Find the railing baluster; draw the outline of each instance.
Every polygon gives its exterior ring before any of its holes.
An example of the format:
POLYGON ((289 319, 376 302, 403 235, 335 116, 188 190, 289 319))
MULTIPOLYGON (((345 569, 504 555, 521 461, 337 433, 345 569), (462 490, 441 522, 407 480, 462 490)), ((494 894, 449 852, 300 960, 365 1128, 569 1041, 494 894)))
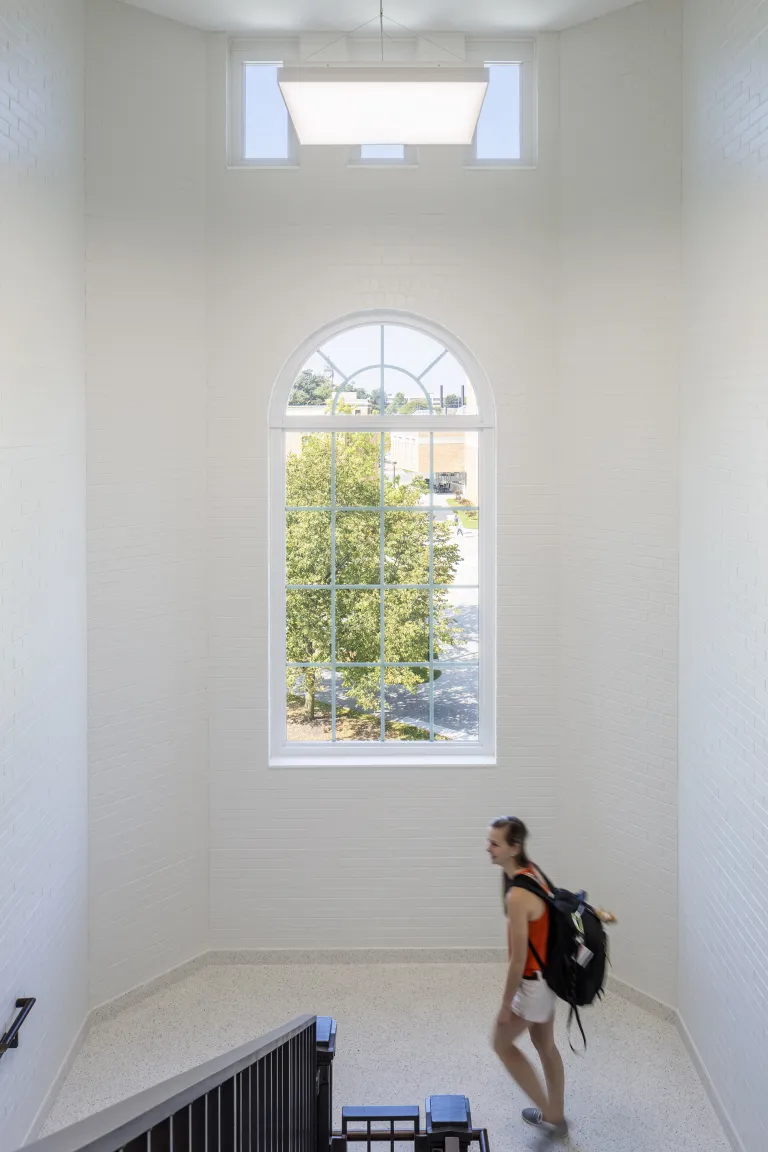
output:
MULTIPOLYGON (((330 1152, 317 1146, 318 1102, 317 1098, 318 1066, 317 1032, 314 1020, 303 1018, 236 1052, 231 1061, 216 1058, 201 1066, 197 1088, 188 1073, 152 1091, 151 1105, 145 1100, 132 1112, 130 1099, 104 1113, 105 1126, 94 1140, 92 1116, 87 1123, 80 1143, 76 1124, 62 1140, 58 1133, 24 1149, 30 1152, 84 1152, 88 1149, 104 1152, 330 1152), (119 1134, 125 1131, 127 1123, 137 1135, 126 1142, 119 1134), (153 1127, 143 1123, 142 1109, 153 1117, 153 1127)), ((329 1111, 330 1066, 327 1057, 321 1052, 323 1078, 324 1118, 329 1111)))

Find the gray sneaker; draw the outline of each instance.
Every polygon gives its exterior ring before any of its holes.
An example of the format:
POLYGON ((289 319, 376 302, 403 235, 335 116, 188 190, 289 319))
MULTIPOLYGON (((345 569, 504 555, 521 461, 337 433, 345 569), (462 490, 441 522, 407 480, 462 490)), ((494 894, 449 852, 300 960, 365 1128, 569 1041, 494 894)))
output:
POLYGON ((557 1124, 552 1123, 544 1120, 541 1110, 536 1107, 529 1107, 522 1110, 522 1117, 525 1123, 541 1132, 544 1135, 554 1140, 564 1140, 568 1138, 568 1126, 565 1120, 557 1124))

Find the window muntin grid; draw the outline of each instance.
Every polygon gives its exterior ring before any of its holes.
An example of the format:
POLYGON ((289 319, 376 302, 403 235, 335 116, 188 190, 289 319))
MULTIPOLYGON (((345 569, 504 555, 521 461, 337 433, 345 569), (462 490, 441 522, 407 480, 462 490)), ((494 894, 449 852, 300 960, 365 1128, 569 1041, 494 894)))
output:
MULTIPOLYGON (((475 686, 479 679, 479 611, 475 611, 475 641, 447 623, 451 607, 447 593, 466 594, 479 604, 479 573, 476 565, 473 583, 443 578, 435 569, 435 526, 438 522, 438 549, 458 549, 458 544, 448 544, 445 519, 450 516, 456 525, 463 525, 467 516, 479 517, 478 503, 461 504, 461 513, 436 499, 435 443, 443 434, 433 425, 444 404, 445 393, 431 392, 422 383, 451 353, 428 336, 411 343, 413 347, 421 343, 421 365, 387 364, 387 334, 396 334, 392 344, 397 345, 398 328, 382 324, 368 327, 359 349, 369 361, 372 327, 378 339, 378 362, 342 369, 332 355, 321 347, 318 354, 333 374, 335 386, 325 400, 325 414, 349 413, 349 405, 339 406, 339 398, 364 372, 378 371, 379 415, 388 416, 387 369, 402 371, 421 389, 430 426, 411 434, 422 456, 425 440, 429 448, 425 490, 416 503, 388 502, 388 496, 414 497, 409 481, 403 484, 387 449, 393 435, 390 427, 357 433, 349 430, 312 432, 311 426, 291 434, 301 438, 300 456, 308 439, 319 438, 320 448, 330 447, 329 476, 320 476, 320 489, 327 487, 327 501, 308 503, 286 487, 286 661, 287 687, 298 687, 301 669, 313 670, 313 687, 319 679, 327 685, 320 697, 330 697, 330 743, 342 742, 337 724, 339 704, 348 698, 342 688, 352 669, 370 669, 378 678, 378 705, 367 710, 377 718, 378 743, 391 743, 396 724, 390 721, 388 703, 395 690, 418 671, 426 674, 425 688, 429 714, 421 719, 422 734, 415 742, 452 740, 435 722, 436 680, 448 670, 475 672, 475 686), (367 502, 347 502, 338 469, 340 439, 359 436, 377 444, 377 501, 372 501, 374 477, 366 485, 367 502), (420 579, 392 579, 394 565, 388 554, 391 524, 399 517, 423 517, 426 557, 422 556, 420 579), (401 593, 406 606, 424 604, 425 652, 394 660, 398 646, 391 635, 388 606, 401 593), (378 614, 378 638, 369 630, 368 639, 379 644, 376 659, 351 660, 347 649, 340 650, 347 615, 357 596, 359 607, 378 614), (290 638, 290 613, 303 593, 320 618, 329 613, 327 632, 320 628, 322 651, 317 659, 301 659, 302 636, 293 644, 290 638), (317 564, 293 561, 291 529, 298 517, 312 518, 319 542, 317 564), (342 551, 338 545, 347 518, 356 520, 359 529, 367 521, 369 555, 338 566, 342 551), (450 654, 450 643, 464 640, 466 652, 450 654), (363 571, 366 579, 348 580, 347 569, 363 571), (311 575, 309 579, 291 579, 297 572, 311 575), (374 523, 377 530, 378 546, 374 545, 374 523), (388 482, 387 469, 392 466, 392 479, 388 482), (394 669, 406 670, 399 678, 394 669), (436 638, 436 620, 441 636, 436 638)), ((476 742, 479 734, 479 702, 477 688, 469 707, 470 723, 461 736, 469 743, 476 742)), ((466 443, 473 438, 475 458, 479 433, 461 430, 453 440, 466 443)), ((371 699, 371 681, 369 677, 364 696, 371 699)), ((452 556, 458 570, 463 558, 452 556)), ((288 412, 301 411, 289 403, 288 412)), ((455 533, 457 540, 464 535, 463 529, 455 533)), ((467 382, 461 399, 470 391, 467 382)), ((290 452, 284 453, 288 469, 290 452)), ((354 701, 354 687, 349 694, 354 701)))
MULTIPOLYGON (((368 668, 379 671, 378 721, 380 742, 389 742, 387 696, 401 681, 387 672, 397 668, 425 670, 429 712, 427 734, 430 743, 451 737, 437 730, 435 720, 436 672, 465 669, 477 672, 479 660, 479 625, 474 640, 458 627, 452 630, 452 641, 475 647, 470 656, 442 656, 435 635, 436 610, 448 618, 451 607, 447 593, 466 593, 479 603, 479 584, 435 578, 435 525, 449 517, 462 523, 467 517, 479 518, 479 505, 470 503, 452 507, 435 502, 435 485, 431 482, 421 501, 415 504, 388 503, 386 432, 341 432, 306 433, 308 437, 322 437, 330 447, 330 502, 319 504, 296 503, 286 498, 285 518, 300 516, 316 518, 317 523, 328 527, 327 548, 323 538, 321 561, 317 568, 328 567, 330 579, 286 580, 285 587, 289 616, 292 596, 303 593, 314 599, 314 606, 321 615, 323 597, 330 610, 326 647, 329 655, 318 659, 297 659, 286 653, 286 670, 313 669, 328 676, 330 683, 330 730, 331 743, 338 741, 337 715, 340 680, 347 670, 368 668), (359 436, 378 441, 378 475, 379 501, 375 504, 337 503, 337 452, 339 439, 359 436), (388 650, 389 640, 387 594, 397 592, 422 594, 426 601, 428 630, 425 654, 419 658, 391 659, 388 650), (356 594, 375 593, 378 599, 378 658, 374 660, 351 660, 339 652, 339 604, 348 609, 356 594), (388 554, 388 517, 423 517, 426 523, 427 556, 421 560, 426 567, 426 580, 388 580, 387 567, 395 566, 388 554), (340 517, 367 517, 372 527, 377 520, 378 554, 369 558, 369 568, 378 567, 377 579, 350 582, 338 573, 340 517)), ((441 433, 433 430, 423 434, 429 441, 429 476, 434 478, 435 440, 441 433)), ((471 735, 464 737, 470 742, 477 740, 479 729, 479 700, 471 735)), ((286 572, 305 564, 295 565, 289 554, 286 558, 286 572)), ((291 546, 290 532, 286 533, 287 549, 291 546)))
MULTIPOLYGON (((270 765, 274 767, 369 766, 495 765, 495 445, 493 397, 488 380, 472 353, 438 325, 394 310, 364 312, 330 324, 301 344, 287 361, 276 386, 270 408, 272 498, 270 580, 270 765), (450 623, 448 641, 435 645, 435 628, 426 636, 427 612, 423 612, 425 634, 419 648, 390 649, 388 638, 394 628, 390 602, 385 604, 385 662, 381 663, 380 513, 395 517, 405 509, 426 514, 432 504, 432 526, 459 518, 441 497, 443 482, 470 479, 452 457, 458 443, 464 448, 471 440, 473 457, 472 504, 461 506, 465 556, 460 569, 442 576, 433 568, 433 587, 444 594, 443 617, 450 623), (446 419, 439 407, 406 414, 353 413, 341 404, 331 413, 331 387, 320 407, 287 406, 286 399, 307 364, 315 371, 327 367, 316 349, 331 349, 333 362, 349 377, 362 365, 381 370, 381 323, 387 327, 387 361, 409 367, 416 377, 447 348, 451 359, 472 387, 472 405, 446 419), (336 476, 337 536, 345 518, 373 518, 376 537, 370 563, 359 566, 360 549, 334 554, 338 602, 345 597, 375 597, 367 607, 373 633, 362 655, 338 652, 336 687, 338 739, 331 741, 330 604, 331 432, 375 433, 375 452, 364 470, 376 478, 360 491, 336 476), (325 613, 323 651, 291 651, 292 673, 312 672, 327 704, 327 712, 315 712, 313 725, 296 727, 297 705, 304 702, 286 678, 287 596, 310 595, 321 586, 325 613), (285 468, 290 454, 305 437, 325 439, 324 474, 310 491, 294 491, 285 468), (392 450, 383 463, 387 487, 401 471, 419 471, 424 479, 423 499, 400 503, 403 497, 388 495, 381 506, 381 433, 392 450), (375 698, 355 702, 349 679, 361 673, 375 676, 375 698), (291 515, 312 519, 311 540, 297 551, 292 545, 291 515), (411 676, 420 673, 416 692, 389 682, 390 674, 411 676), (344 339, 351 330, 366 334, 367 346, 344 339), (381 672, 385 673, 385 714, 382 725, 381 672), (428 649, 439 680, 429 678, 428 649), (476 508, 484 507, 482 539, 476 508), (434 471, 437 483, 431 496, 427 482, 434 471), (418 702, 417 729, 412 726, 414 701, 418 702), (433 707, 428 706, 428 684, 433 685, 433 707), (423 360, 417 364, 413 354, 416 343, 423 360), (429 741, 431 718, 435 740, 429 741)), ((395 599, 429 597, 429 572, 394 571, 388 561, 384 592, 395 599)), ((428 557, 428 532, 423 529, 423 556, 428 557)), ((375 531, 370 524, 364 534, 368 539, 375 531)))
POLYGON ((428 416, 456 416, 478 414, 474 391, 462 367, 452 354, 430 336, 401 325, 378 324, 360 326, 338 334, 319 346, 303 367, 288 398, 286 414, 312 417, 352 410, 356 415, 399 416, 419 411, 428 416), (327 387, 310 403, 302 392, 301 382, 306 373, 327 379, 327 387))

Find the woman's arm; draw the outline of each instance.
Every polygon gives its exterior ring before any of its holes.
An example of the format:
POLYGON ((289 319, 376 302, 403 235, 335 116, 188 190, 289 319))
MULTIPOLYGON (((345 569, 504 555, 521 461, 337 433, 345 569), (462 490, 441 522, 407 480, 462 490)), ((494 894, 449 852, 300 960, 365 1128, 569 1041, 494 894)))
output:
POLYGON ((511 955, 502 1000, 502 1010, 509 1008, 522 980, 528 952, 528 908, 527 893, 520 889, 511 889, 507 897, 507 914, 509 922, 511 955))

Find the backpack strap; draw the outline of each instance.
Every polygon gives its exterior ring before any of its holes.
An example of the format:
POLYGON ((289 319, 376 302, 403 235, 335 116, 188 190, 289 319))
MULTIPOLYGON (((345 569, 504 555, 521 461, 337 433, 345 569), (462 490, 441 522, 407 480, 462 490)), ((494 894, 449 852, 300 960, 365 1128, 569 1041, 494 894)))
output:
POLYGON ((572 1052, 583 1055, 586 1051, 587 1047, 587 1043, 585 1033, 581 1021, 578 1009, 575 1004, 569 1002, 569 1014, 567 1024, 567 1038, 572 1052), (574 1016, 583 1040, 584 1047, 581 1053, 573 1046, 570 1035, 572 1023, 574 1016))
MULTIPOLYGON (((548 892, 534 877, 521 874, 517 874, 510 882, 509 888, 517 887, 525 890, 537 896, 545 901, 548 905, 553 906, 555 902, 551 892, 548 892)), ((551 889, 551 885, 542 872, 542 876, 551 889)))
MULTIPOLYGON (((511 881, 508 890, 515 887, 523 889, 541 898, 548 904, 554 904, 554 901, 550 895, 533 877, 525 875, 516 875, 511 881)), ((543 974, 545 965, 529 938, 528 943, 528 947, 543 974)))

